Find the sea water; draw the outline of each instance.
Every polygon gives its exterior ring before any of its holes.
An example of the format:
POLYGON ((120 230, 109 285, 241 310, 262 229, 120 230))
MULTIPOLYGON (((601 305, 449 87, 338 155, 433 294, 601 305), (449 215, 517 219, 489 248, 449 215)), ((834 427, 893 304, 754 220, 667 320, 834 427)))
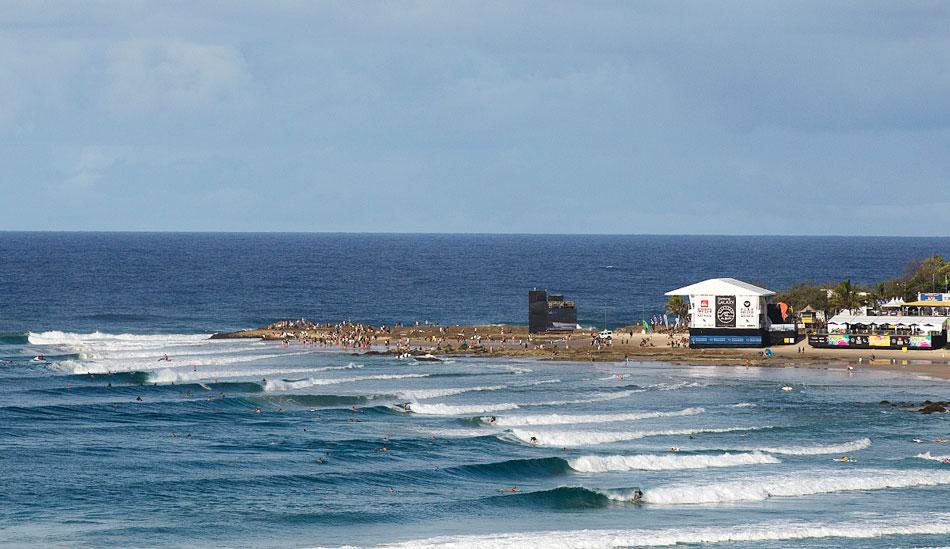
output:
MULTIPOLYGON (((493 298, 475 307, 480 278, 449 275, 455 267, 394 258, 382 242, 407 240, 403 253, 412 254, 412 237, 381 237, 327 261, 304 236, 270 237, 281 246, 251 246, 243 273, 235 253, 242 235, 44 235, 4 235, 0 368, 0 543, 7 546, 548 547, 724 546, 729 547, 933 547, 950 545, 950 434, 946 416, 912 411, 923 400, 950 400, 946 382, 902 371, 858 370, 830 361, 824 369, 755 368, 650 362, 582 363, 459 357, 427 362, 252 340, 209 340, 206 332, 296 316, 351 315, 357 320, 376 302, 399 318, 404 281, 392 281, 380 253, 407 270, 457 288, 466 297, 443 296, 434 307, 424 290, 413 316, 468 323, 484 312, 487 322, 511 320, 493 298), (295 257, 301 273, 280 261, 281 254, 295 257), (372 293, 375 283, 391 290, 389 298, 372 293), (97 241, 78 250, 70 247, 85 239, 97 241), (350 283, 369 293, 356 298, 350 283), (296 303, 295 315, 277 312, 296 303)), ((573 272, 551 275, 552 280, 575 281, 578 295, 597 296, 596 287, 613 274, 594 275, 591 282, 573 272)), ((735 274, 712 261, 693 278, 735 274)), ((502 237, 469 237, 487 250, 502 237)), ((623 263, 598 257, 592 246, 589 264, 623 263)), ((839 278, 832 269, 813 278, 839 278)), ((661 268, 643 263, 640 273, 661 268)))

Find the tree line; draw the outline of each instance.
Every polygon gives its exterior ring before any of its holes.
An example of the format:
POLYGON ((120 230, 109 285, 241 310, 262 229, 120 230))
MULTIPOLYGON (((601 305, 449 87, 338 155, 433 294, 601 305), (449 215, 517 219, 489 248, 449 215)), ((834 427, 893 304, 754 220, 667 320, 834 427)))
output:
POLYGON ((917 300, 919 293, 945 292, 950 284, 950 264, 941 256, 935 254, 929 258, 911 260, 905 266, 900 276, 879 282, 869 286, 853 284, 850 279, 837 282, 818 285, 811 281, 794 284, 786 290, 777 293, 772 301, 786 303, 797 313, 809 305, 815 309, 824 311, 851 310, 867 305, 872 305, 884 300, 900 298, 908 302, 917 300))

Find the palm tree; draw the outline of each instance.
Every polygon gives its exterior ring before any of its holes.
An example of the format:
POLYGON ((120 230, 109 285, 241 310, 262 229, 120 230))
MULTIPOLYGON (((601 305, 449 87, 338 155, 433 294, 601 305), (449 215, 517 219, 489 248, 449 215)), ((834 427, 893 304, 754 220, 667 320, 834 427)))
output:
POLYGON ((880 308, 878 301, 887 300, 891 292, 890 292, 886 282, 877 282, 871 289, 868 296, 874 304, 876 309, 880 308))
POLYGON ((665 307, 667 313, 681 316, 687 322, 689 309, 688 305, 681 296, 673 296, 666 302, 665 307))
POLYGON ((831 298, 831 304, 839 310, 843 310, 847 309, 852 314, 853 310, 861 306, 864 300, 859 292, 859 288, 852 285, 851 280, 841 280, 834 289, 831 298))

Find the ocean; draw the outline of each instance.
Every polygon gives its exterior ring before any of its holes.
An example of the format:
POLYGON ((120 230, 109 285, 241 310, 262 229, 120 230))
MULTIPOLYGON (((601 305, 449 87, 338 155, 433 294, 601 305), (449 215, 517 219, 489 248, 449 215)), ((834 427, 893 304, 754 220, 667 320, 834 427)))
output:
POLYGON ((208 334, 296 318, 374 323, 527 324, 527 291, 537 286, 577 300, 580 324, 622 326, 661 311, 668 290, 710 277, 731 276, 779 290, 803 279, 871 283, 898 275, 908 259, 950 254, 950 238, 259 234, 0 233, 0 546, 246 547, 768 547, 934 547, 950 545, 950 447, 946 415, 912 412, 923 400, 950 400, 947 382, 904 371, 846 370, 837 362, 820 369, 677 365, 659 362, 591 363, 457 357, 434 363, 253 340, 209 340, 208 334))

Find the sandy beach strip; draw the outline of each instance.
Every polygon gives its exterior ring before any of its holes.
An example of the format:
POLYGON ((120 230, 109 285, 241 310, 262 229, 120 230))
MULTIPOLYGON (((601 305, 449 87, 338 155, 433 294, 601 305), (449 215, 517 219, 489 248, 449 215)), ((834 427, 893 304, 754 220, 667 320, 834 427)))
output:
POLYGON ((780 345, 769 347, 775 356, 765 357, 762 348, 716 349, 691 349, 684 346, 671 346, 671 342, 682 342, 689 334, 679 331, 671 337, 666 333, 642 333, 642 327, 633 326, 616 329, 610 345, 590 345, 596 330, 577 330, 571 333, 528 334, 528 327, 509 325, 467 326, 417 326, 380 328, 366 325, 336 324, 317 329, 280 331, 271 329, 258 329, 215 335, 216 338, 260 338, 276 340, 303 338, 313 341, 335 329, 346 331, 349 327, 360 326, 361 333, 370 335, 373 343, 369 348, 349 349, 357 352, 388 353, 412 352, 439 355, 463 355, 479 357, 529 357, 545 360, 588 362, 661 362, 739 366, 829 368, 912 372, 943 379, 950 379, 950 349, 900 351, 881 349, 813 348, 804 339, 793 345, 780 345))

